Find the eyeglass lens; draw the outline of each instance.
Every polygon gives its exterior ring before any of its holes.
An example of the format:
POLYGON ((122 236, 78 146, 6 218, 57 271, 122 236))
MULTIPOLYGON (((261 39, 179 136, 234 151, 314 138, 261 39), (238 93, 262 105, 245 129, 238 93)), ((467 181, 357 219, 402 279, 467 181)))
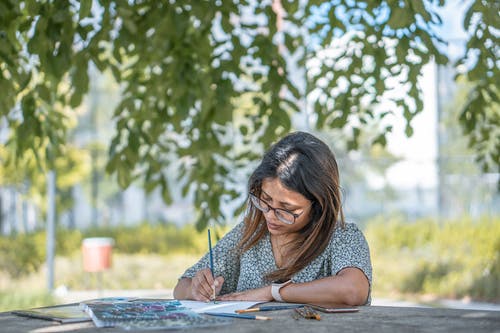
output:
POLYGON ((269 212, 269 210, 273 210, 275 214, 276 217, 281 221, 286 224, 293 224, 295 221, 295 217, 292 213, 282 209, 278 208, 274 208, 272 207, 267 203, 256 196, 252 194, 253 195, 250 195, 252 201, 256 208, 260 210, 265 213, 269 212))

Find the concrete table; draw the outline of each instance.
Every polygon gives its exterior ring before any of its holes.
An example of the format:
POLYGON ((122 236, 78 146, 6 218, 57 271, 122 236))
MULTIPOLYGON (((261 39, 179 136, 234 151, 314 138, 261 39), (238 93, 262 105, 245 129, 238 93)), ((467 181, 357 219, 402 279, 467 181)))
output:
MULTIPOLYGON (((239 319, 234 319, 231 324, 223 326, 177 330, 177 332, 242 332, 284 332, 288 333, 303 332, 422 332, 489 332, 500 332, 500 311, 487 311, 452 309, 405 307, 369 306, 360 308, 360 312, 331 314, 321 313, 321 321, 301 318, 297 320, 292 317, 294 310, 271 311, 260 314, 274 318, 268 321, 239 319)), ((92 322, 65 324, 38 319, 22 317, 4 311, 0 316, 0 332, 8 333, 13 332, 32 332, 37 333, 60 332, 127 332, 119 328, 96 328, 92 322)))

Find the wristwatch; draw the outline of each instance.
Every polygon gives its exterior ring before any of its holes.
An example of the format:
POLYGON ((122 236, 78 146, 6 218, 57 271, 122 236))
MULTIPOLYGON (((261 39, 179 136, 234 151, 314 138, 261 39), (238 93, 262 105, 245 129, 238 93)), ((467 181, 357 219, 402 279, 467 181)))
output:
POLYGON ((280 289, 289 284, 293 282, 290 280, 287 281, 282 283, 277 283, 273 282, 271 286, 271 293, 274 300, 280 302, 284 302, 284 301, 280 294, 280 289))

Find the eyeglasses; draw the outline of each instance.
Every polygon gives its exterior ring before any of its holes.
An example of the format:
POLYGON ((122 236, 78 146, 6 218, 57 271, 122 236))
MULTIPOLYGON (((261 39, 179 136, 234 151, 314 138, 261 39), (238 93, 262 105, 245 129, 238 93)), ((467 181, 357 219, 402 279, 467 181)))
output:
POLYGON ((296 219, 301 215, 302 215, 304 211, 299 214, 291 213, 293 212, 283 209, 279 208, 275 208, 269 205, 269 204, 252 193, 249 193, 250 199, 253 204, 256 208, 264 213, 266 213, 272 210, 277 218, 279 220, 284 223, 289 225, 294 224, 296 219))

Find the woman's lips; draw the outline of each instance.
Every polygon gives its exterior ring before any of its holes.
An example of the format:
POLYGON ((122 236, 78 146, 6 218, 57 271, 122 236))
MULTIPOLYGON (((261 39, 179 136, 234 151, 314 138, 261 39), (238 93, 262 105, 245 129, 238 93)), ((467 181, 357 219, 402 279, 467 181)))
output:
POLYGON ((267 223, 267 227, 272 230, 277 230, 281 228, 281 226, 276 224, 271 223, 266 221, 267 223))

